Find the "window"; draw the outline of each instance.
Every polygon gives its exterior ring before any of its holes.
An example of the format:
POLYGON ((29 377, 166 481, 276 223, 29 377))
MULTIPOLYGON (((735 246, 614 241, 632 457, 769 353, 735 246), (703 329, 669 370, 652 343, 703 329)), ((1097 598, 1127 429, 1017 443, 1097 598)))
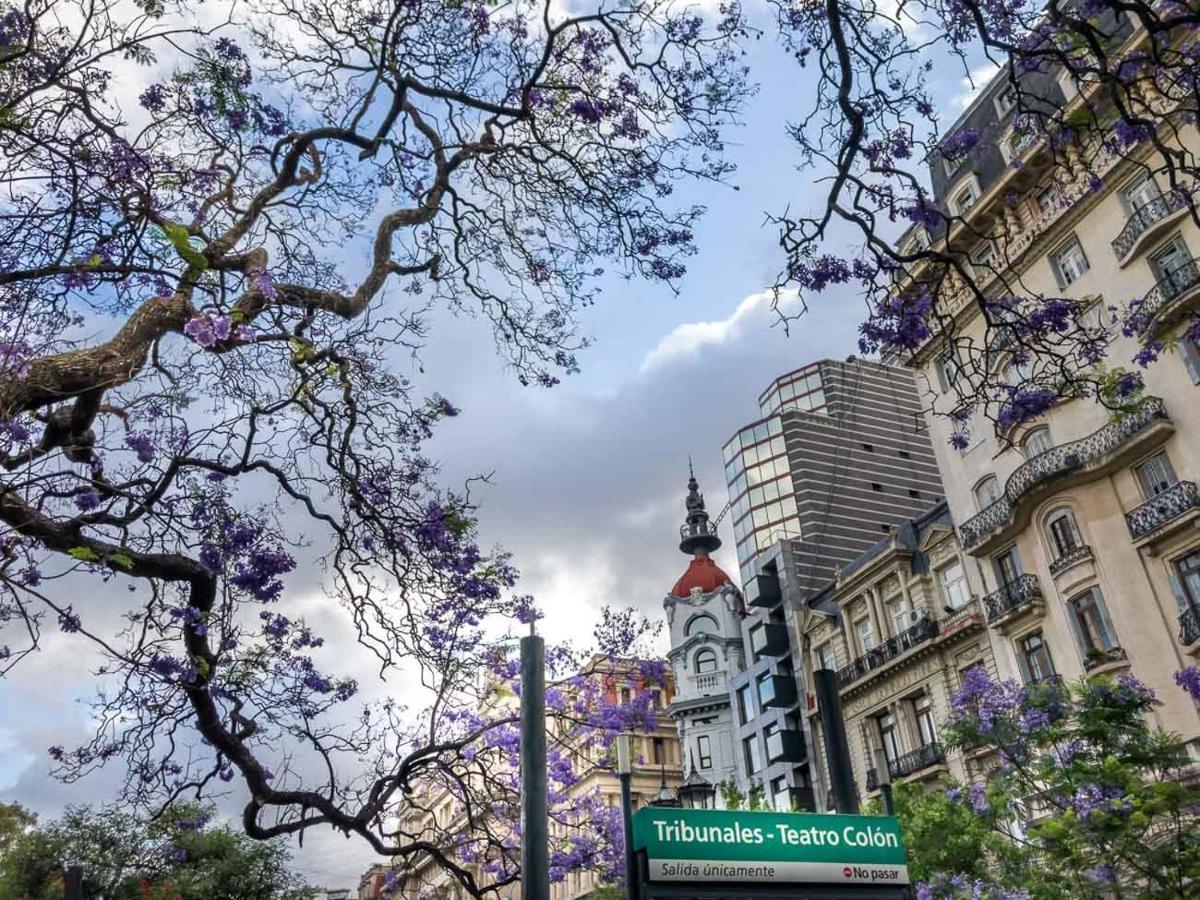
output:
POLYGON ((1004 589, 1016 584, 1021 574, 1021 568, 1015 545, 995 556, 993 560, 994 567, 998 582, 1004 589))
POLYGON ((876 718, 879 737, 887 759, 890 764, 894 764, 901 755, 901 751, 895 724, 895 719, 891 712, 886 712, 876 718))
POLYGON ((1121 197, 1127 213, 1134 213, 1158 199, 1160 192, 1156 183, 1153 178, 1147 176, 1122 192, 1121 197))
POLYGON ((986 279, 995 274, 995 252, 993 246, 988 242, 984 242, 971 258, 971 267, 974 274, 981 279, 986 279))
POLYGON ((828 669, 832 670, 836 669, 836 663, 834 649, 831 641, 827 641, 815 649, 814 653, 816 660, 816 669, 828 669))
POLYGON ((953 353, 949 352, 939 357, 936 364, 937 377, 942 390, 946 391, 955 385, 959 374, 959 366, 953 353))
POLYGON ((1022 453, 1025 458, 1030 459, 1054 448, 1048 427, 1039 427, 1032 430, 1027 434, 1022 442, 1022 453))
POLYGON ((937 732, 933 713, 931 697, 927 694, 922 694, 913 701, 913 711, 921 746, 928 746, 937 742, 937 732))
POLYGON ((1180 354, 1189 375, 1194 384, 1200 384, 1200 339, 1189 336, 1185 333, 1179 340, 1179 346, 1180 354))
POLYGON ((711 742, 709 735, 700 735, 697 739, 697 753, 698 767, 703 770, 712 769, 711 742))
POLYGON ((694 658, 694 669, 697 674, 703 674, 715 672, 717 669, 717 656, 715 652, 709 649, 703 649, 698 651, 694 658))
POLYGON ((1026 683, 1035 683, 1043 681, 1053 676, 1054 671, 1048 648, 1045 643, 1042 633, 1038 630, 1018 640, 1019 660, 1026 683))
POLYGON ((791 796, 787 781, 786 776, 781 776, 771 781, 772 802, 774 809, 778 812, 790 812, 792 808, 791 796))
POLYGON ((1060 288, 1068 287, 1079 280, 1091 268, 1078 238, 1073 238, 1051 256, 1051 262, 1060 288))
POLYGON ((1194 277, 1194 267, 1187 247, 1180 236, 1176 236, 1164 247, 1151 255, 1151 265, 1167 299, 1171 299, 1189 286, 1194 277))
POLYGON ((1016 357, 1005 367, 1004 378, 1005 383, 1013 387, 1019 387, 1029 381, 1034 373, 1032 363, 1027 355, 1016 357))
POLYGON ((869 617, 865 617, 855 621, 855 630, 857 634, 861 648, 864 653, 870 651, 874 646, 874 640, 873 625, 869 617))
POLYGON ((652 741, 652 763, 655 765, 665 765, 667 761, 666 758, 664 738, 656 737, 652 741))
POLYGON ((1165 453, 1158 453, 1136 467, 1137 477, 1145 499, 1150 499, 1166 491, 1176 483, 1176 478, 1168 458, 1165 453))
POLYGON ((898 635, 915 623, 915 614, 912 602, 910 598, 901 595, 892 598, 885 603, 889 615, 892 620, 893 635, 898 635))
POLYGON ((1055 511, 1046 521, 1046 534, 1056 559, 1061 559, 1081 546, 1082 542, 1072 513, 1066 509, 1055 511))
POLYGON ((1072 623, 1082 651, 1086 654, 1099 653, 1112 648, 1115 644, 1113 633, 1099 588, 1093 588, 1069 600, 1069 605, 1072 616, 1072 623))
POLYGON ((939 577, 946 606, 956 610, 967 604, 970 599, 970 591, 961 562, 957 561, 939 571, 939 577))
POLYGON ((999 499, 1000 495, 1000 489, 998 479, 993 475, 988 475, 974 487, 974 493, 978 510, 983 510, 999 499))
POLYGON ((1197 549, 1174 561, 1175 574, 1172 578, 1173 586, 1176 590, 1177 600, 1181 612, 1190 608, 1200 608, 1200 549, 1197 549))
POLYGON ((754 707, 751 689, 749 685, 745 685, 737 689, 737 701, 740 724, 744 725, 748 723, 753 716, 754 712, 754 707))
POLYGON ((994 104, 998 117, 1003 117, 1017 105, 1017 89, 1015 85, 1007 84, 998 92, 994 98, 994 104))
POLYGON ((697 615, 688 622, 685 629, 685 635, 690 636, 695 634, 712 633, 716 633, 718 629, 716 620, 712 617, 707 615, 697 615))
POLYGON ((752 776, 758 773, 762 768, 762 759, 757 737, 752 735, 743 740, 744 759, 748 776, 752 776))
POLYGON ((956 214, 961 216, 974 206, 978 199, 978 194, 974 183, 968 183, 961 188, 954 194, 952 202, 953 210, 956 214))

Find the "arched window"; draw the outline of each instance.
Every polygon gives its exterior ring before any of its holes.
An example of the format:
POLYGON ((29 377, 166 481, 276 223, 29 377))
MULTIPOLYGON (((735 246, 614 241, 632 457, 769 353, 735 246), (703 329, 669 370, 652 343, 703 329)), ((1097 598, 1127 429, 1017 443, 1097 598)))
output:
POLYGON ((977 508, 981 511, 990 505, 998 499, 1000 495, 1000 489, 998 479, 993 475, 989 475, 976 484, 974 491, 977 504, 977 508))
POLYGON ((685 630, 685 635, 689 636, 697 634, 713 633, 717 633, 718 627, 716 620, 710 616, 705 614, 701 614, 693 617, 687 624, 685 630))
POLYGON ((1032 429, 1025 437, 1022 442, 1022 453, 1026 459, 1030 459, 1053 448, 1054 445, 1047 427, 1042 426, 1032 429))
POLYGON ((696 653, 694 660, 694 669, 697 674, 702 674, 715 672, 717 668, 717 655, 712 649, 702 649, 696 653))
POLYGON ((1055 559, 1061 559, 1080 547, 1082 543, 1077 525, 1071 511, 1065 508, 1061 508, 1051 513, 1047 518, 1045 524, 1046 534, 1055 559))

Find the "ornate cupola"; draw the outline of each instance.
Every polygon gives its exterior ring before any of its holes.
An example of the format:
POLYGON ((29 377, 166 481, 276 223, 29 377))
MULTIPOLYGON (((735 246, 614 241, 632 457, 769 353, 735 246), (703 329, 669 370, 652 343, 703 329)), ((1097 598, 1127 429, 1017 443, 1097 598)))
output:
POLYGON ((699 589, 703 594, 707 594, 730 582, 728 575, 710 558, 709 554, 719 548, 722 543, 709 519, 701 493, 689 460, 689 475, 685 522, 680 528, 680 551, 693 557, 688 569, 672 588, 671 595, 682 598, 689 597, 694 589, 699 589))
POLYGON ((722 543, 714 528, 710 523, 703 496, 699 488, 689 459, 689 469, 688 494, 685 502, 687 512, 685 522, 680 529, 680 550, 686 554, 711 553, 720 547, 722 543))

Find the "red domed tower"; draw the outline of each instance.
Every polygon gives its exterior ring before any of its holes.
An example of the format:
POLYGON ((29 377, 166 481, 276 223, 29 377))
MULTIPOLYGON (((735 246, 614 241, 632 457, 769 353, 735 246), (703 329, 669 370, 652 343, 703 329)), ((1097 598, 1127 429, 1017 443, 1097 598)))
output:
POLYGON ((686 554, 694 556, 687 569, 671 590, 674 596, 684 598, 689 597, 693 589, 699 588, 706 595, 732 580, 711 558, 710 554, 719 548, 722 543, 710 521, 690 461, 688 491, 686 501, 687 514, 685 522, 680 528, 680 550, 686 554))

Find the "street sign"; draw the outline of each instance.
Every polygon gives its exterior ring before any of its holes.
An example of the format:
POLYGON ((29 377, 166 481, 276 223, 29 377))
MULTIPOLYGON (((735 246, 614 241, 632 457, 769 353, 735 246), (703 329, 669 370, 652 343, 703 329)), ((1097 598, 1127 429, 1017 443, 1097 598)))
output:
POLYGON ((893 817, 678 809, 646 807, 633 816, 633 849, 646 852, 649 881, 734 882, 772 882, 891 886, 909 884, 905 855, 897 822, 893 817))

